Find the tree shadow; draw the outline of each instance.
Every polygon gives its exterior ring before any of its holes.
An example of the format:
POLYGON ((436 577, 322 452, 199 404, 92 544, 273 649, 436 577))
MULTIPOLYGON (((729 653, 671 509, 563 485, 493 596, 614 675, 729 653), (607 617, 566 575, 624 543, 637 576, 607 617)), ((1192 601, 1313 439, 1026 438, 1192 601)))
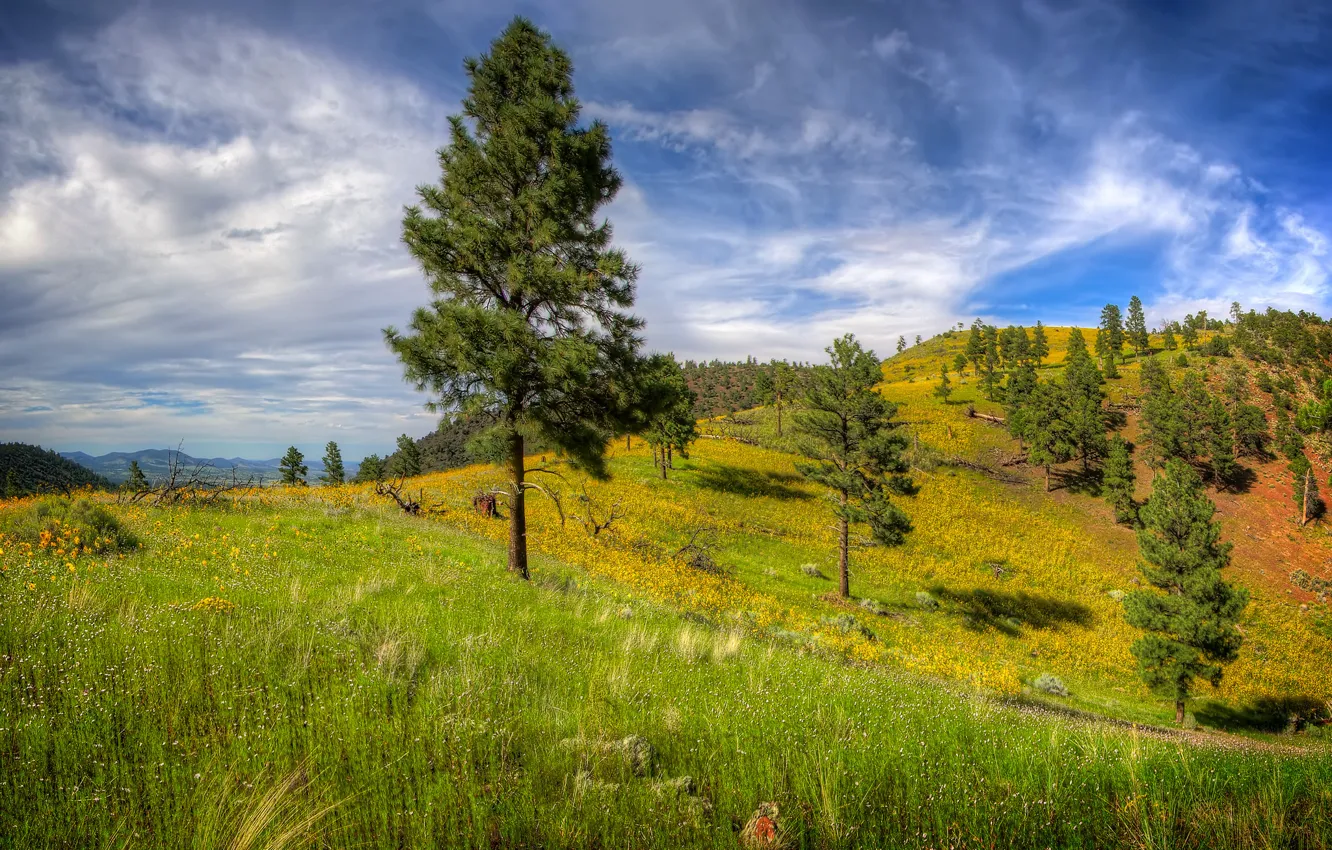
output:
POLYGON ((1287 731, 1299 731, 1310 723, 1326 722, 1329 714, 1328 704, 1311 696, 1284 696, 1280 697, 1262 697, 1239 706, 1232 706, 1221 702, 1209 701, 1196 706, 1193 713, 1198 723, 1227 731, 1243 730, 1275 733, 1287 731))
POLYGON ((1066 469, 1052 470, 1052 477, 1057 483, 1058 487, 1073 493, 1098 497, 1102 495, 1102 473, 1100 469, 1094 468, 1083 470, 1080 466, 1072 469, 1066 469))
POLYGON ((703 486, 719 492, 750 497, 767 497, 790 500, 811 498, 810 494, 791 485, 803 480, 798 474, 755 470, 720 464, 710 464, 695 471, 696 480, 703 486))
POLYGON ((1257 476, 1252 468, 1237 465, 1236 469, 1225 482, 1225 491, 1241 494, 1248 493, 1257 482, 1257 476))
POLYGON ((962 614, 968 627, 976 631, 994 630, 1010 636, 1018 636, 1023 626, 1041 629, 1052 628, 1065 623, 1087 626, 1093 621, 1092 610, 1079 603, 1050 598, 1021 591, 1015 593, 979 588, 963 591, 952 590, 942 585, 934 585, 929 592, 962 614))

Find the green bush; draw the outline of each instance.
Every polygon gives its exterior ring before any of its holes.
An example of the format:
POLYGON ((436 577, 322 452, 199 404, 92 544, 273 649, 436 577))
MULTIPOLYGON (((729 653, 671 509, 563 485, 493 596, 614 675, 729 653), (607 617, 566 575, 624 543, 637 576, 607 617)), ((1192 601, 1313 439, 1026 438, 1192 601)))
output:
POLYGON ((125 551, 139 547, 139 539, 103 506, 86 498, 50 497, 35 502, 14 517, 10 530, 15 537, 36 546, 41 545, 44 532, 50 541, 64 540, 66 546, 75 546, 98 553, 125 551))

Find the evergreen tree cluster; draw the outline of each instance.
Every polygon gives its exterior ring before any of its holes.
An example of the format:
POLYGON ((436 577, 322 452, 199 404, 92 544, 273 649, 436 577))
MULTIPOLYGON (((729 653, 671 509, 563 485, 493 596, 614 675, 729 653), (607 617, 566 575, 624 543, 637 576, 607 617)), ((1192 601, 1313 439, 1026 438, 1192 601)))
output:
POLYGON ((1238 470, 1237 447, 1256 456, 1263 452, 1267 437, 1267 424, 1261 410, 1241 398, 1246 397, 1233 387, 1227 398, 1211 393, 1200 371, 1188 370, 1175 382, 1158 359, 1144 362, 1142 373, 1142 427, 1148 462, 1154 469, 1163 468, 1170 459, 1178 459, 1205 471, 1216 486, 1224 488, 1232 483, 1238 470))
POLYGON ((1050 352, 1044 326, 1038 321, 1029 335, 1025 327, 1011 325, 1001 330, 977 318, 972 324, 964 352, 955 360, 954 365, 959 374, 969 362, 973 374, 979 381, 988 398, 994 400, 999 391, 1005 370, 1033 369, 1040 366, 1050 352))
POLYGON ((806 364, 775 360, 764 363, 750 357, 741 362, 685 360, 682 366, 685 382, 696 397, 694 412, 696 418, 702 419, 725 415, 775 402, 779 392, 782 398, 799 396, 808 377, 810 366, 806 364))
POLYGON ((109 489, 113 486, 107 479, 51 450, 18 442, 0 443, 0 498, 9 498, 42 493, 67 493, 80 488, 109 489))

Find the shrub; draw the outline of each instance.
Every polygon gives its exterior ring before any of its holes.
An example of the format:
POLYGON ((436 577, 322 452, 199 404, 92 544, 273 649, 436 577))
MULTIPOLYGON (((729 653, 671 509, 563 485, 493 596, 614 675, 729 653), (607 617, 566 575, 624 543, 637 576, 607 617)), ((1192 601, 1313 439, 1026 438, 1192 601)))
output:
POLYGON ((916 603, 922 608, 929 610, 936 610, 939 606, 939 602, 926 591, 918 591, 915 596, 916 603))
POLYGON ((863 598, 859 603, 860 607, 870 613, 879 616, 887 615, 888 611, 882 605, 875 600, 868 598, 863 598))
POLYGON ((16 538, 30 543, 35 546, 56 546, 72 550, 78 549, 100 553, 131 550, 140 546, 137 537, 123 526, 106 508, 86 498, 50 497, 33 503, 15 517, 12 528, 16 538))
POLYGON ((1069 695, 1069 691, 1062 681, 1057 677, 1048 673, 1043 673, 1033 681, 1033 687, 1043 692, 1058 696, 1065 697, 1069 695))
POLYGON ((875 633, 859 622, 854 615, 847 613, 829 617, 824 617, 822 621, 825 625, 831 626, 849 634, 856 633, 871 641, 876 639, 875 633))
POLYGON ((827 578, 815 564, 808 563, 801 566, 802 572, 807 576, 814 578, 818 578, 822 579, 827 578))

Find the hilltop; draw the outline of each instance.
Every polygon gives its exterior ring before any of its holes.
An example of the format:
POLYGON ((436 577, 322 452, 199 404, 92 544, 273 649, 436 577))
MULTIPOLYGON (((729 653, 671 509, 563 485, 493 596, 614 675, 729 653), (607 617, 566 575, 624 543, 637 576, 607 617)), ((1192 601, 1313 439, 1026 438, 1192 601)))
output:
POLYGON ((81 488, 108 488, 112 485, 108 479, 83 466, 64 457, 54 451, 31 445, 16 442, 0 444, 0 497, 40 493, 62 493, 81 488))

